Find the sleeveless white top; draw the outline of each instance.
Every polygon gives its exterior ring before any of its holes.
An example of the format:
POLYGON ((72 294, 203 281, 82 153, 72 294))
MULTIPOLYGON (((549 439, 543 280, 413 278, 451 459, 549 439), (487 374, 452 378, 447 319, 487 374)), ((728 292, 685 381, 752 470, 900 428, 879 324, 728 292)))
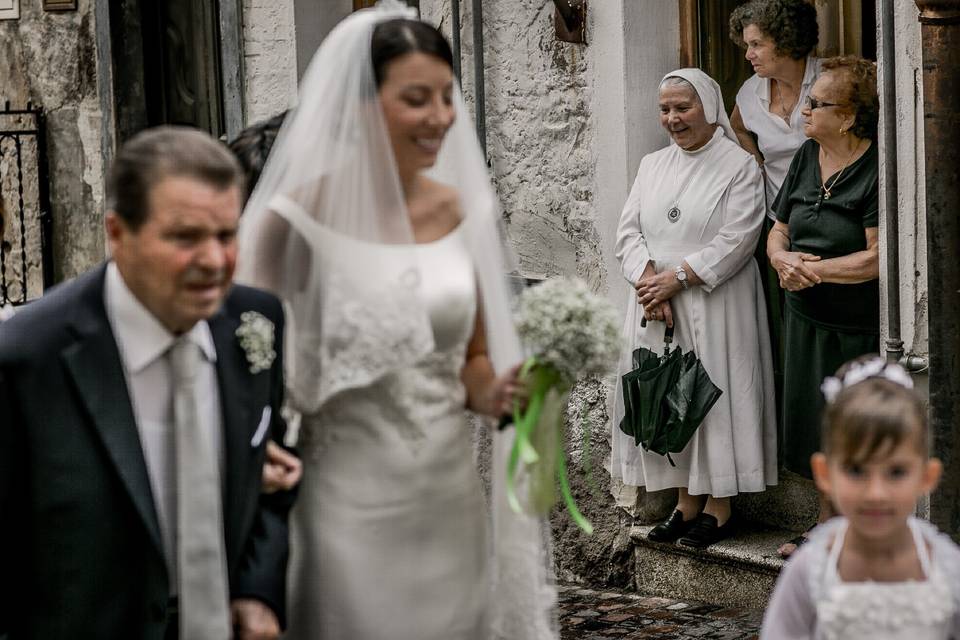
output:
POLYGON ((910 520, 910 527, 926 581, 882 582, 844 582, 838 573, 837 566, 847 527, 837 532, 830 552, 824 578, 823 597, 817 604, 817 615, 824 640, 847 640, 855 638, 868 638, 872 640, 947 640, 950 636, 954 607, 950 586, 941 568, 931 563, 930 552, 917 524, 910 520))

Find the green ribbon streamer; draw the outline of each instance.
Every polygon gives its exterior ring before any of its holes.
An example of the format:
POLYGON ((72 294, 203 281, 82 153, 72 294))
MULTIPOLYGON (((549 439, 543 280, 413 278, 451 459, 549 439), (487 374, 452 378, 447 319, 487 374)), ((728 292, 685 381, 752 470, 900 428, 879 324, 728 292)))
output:
POLYGON ((554 460, 556 464, 556 473, 564 503, 574 522, 589 535, 593 532, 593 527, 580 512, 571 493, 566 467, 566 458, 561 431, 562 427, 562 420, 558 420, 555 424, 543 425, 540 421, 548 393, 553 389, 557 390, 563 398, 566 394, 566 388, 560 375, 551 367, 539 365, 535 357, 531 357, 523 365, 519 374, 520 379, 528 382, 529 400, 525 411, 520 408, 519 400, 514 402, 514 412, 515 438, 508 460, 506 489, 508 502, 515 513, 522 513, 522 508, 516 494, 515 479, 521 459, 526 465, 545 464, 532 443, 537 428, 546 428, 558 430, 554 438, 554 460))

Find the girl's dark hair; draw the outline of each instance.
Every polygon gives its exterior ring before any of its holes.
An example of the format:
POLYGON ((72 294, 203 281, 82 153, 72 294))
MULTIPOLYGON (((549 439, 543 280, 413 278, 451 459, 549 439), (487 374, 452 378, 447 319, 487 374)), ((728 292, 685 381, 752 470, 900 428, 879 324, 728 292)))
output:
POLYGON ((845 92, 845 97, 855 117, 855 122, 849 131, 860 138, 876 140, 878 128, 879 110, 879 101, 877 87, 877 69, 875 63, 857 56, 842 56, 822 60, 822 73, 832 72, 841 82, 841 91, 845 92))
POLYGON ((422 21, 401 18, 383 22, 377 25, 373 32, 371 46, 372 61, 376 83, 378 87, 383 83, 389 63, 406 53, 419 52, 439 58, 453 69, 453 57, 451 49, 446 39, 436 28, 422 21))
POLYGON ((240 132, 235 139, 229 142, 228 146, 240 163, 246 178, 246 186, 245 201, 251 195, 259 179, 270 152, 288 112, 286 111, 268 119, 256 123, 240 132))
POLYGON ((745 28, 752 24, 774 41, 776 53, 798 60, 807 57, 818 44, 819 32, 816 10, 807 0, 753 0, 734 9, 729 20, 730 37, 740 47, 747 48, 742 35, 745 28))
MULTIPOLYGON (((846 464, 863 464, 880 452, 895 448, 908 439, 913 439, 919 452, 926 458, 929 454, 927 413, 920 398, 916 392, 892 380, 882 377, 872 377, 842 389, 825 408, 823 423, 822 444, 825 453, 829 456, 838 456, 846 464)), ((875 356, 852 360, 837 371, 836 378, 840 380, 851 367, 875 356)))

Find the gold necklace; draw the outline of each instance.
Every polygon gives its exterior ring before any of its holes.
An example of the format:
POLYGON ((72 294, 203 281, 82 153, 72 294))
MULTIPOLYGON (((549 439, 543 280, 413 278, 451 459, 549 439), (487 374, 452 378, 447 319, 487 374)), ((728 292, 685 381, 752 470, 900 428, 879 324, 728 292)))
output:
POLYGON ((862 141, 858 141, 856 145, 844 162, 839 171, 828 187, 825 181, 821 181, 821 192, 818 196, 817 205, 818 209, 822 201, 830 199, 832 190, 837 183, 846 167, 852 158, 857 152, 862 141))

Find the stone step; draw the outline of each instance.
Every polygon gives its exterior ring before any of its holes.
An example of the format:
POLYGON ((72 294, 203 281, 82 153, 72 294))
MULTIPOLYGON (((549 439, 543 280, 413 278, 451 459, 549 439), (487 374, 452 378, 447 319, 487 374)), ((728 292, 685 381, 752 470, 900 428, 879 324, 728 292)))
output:
POLYGON ((630 536, 634 544, 634 586, 637 592, 673 598, 705 601, 720 605, 761 609, 765 607, 783 563, 776 550, 784 542, 796 536, 798 532, 742 521, 735 536, 702 550, 691 549, 680 545, 650 542, 646 537, 653 525, 635 525, 631 527, 630 536))
POLYGON ((819 511, 819 494, 811 481, 781 468, 777 484, 760 493, 744 493, 732 499, 734 512, 747 520, 764 524, 770 527, 801 531, 807 529, 816 522, 819 511))

